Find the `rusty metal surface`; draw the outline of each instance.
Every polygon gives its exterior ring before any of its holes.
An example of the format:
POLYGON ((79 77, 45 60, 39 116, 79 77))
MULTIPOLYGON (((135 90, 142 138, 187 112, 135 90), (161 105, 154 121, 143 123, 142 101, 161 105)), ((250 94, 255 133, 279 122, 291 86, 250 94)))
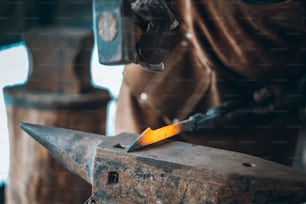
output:
POLYGON ((59 160, 67 168, 80 175, 91 183, 93 187, 92 197, 96 203, 224 203, 301 203, 306 201, 306 175, 290 168, 279 164, 248 155, 175 141, 170 141, 150 147, 143 151, 127 153, 126 148, 138 136, 126 133, 113 137, 102 137, 98 135, 64 129, 24 124, 22 128, 48 149, 53 156, 59 160), (60 140, 56 137, 65 138, 60 140))
POLYGON ((86 181, 91 184, 93 183, 91 174, 93 171, 93 160, 95 156, 95 150, 98 144, 102 143, 102 136, 98 135, 90 134, 84 138, 82 134, 66 134, 63 138, 61 134, 58 134, 56 129, 51 128, 46 131, 45 129, 34 126, 26 126, 22 124, 21 127, 28 132, 34 133, 32 135, 37 141, 48 149, 52 149, 52 155, 59 161, 64 161, 64 166, 67 167, 70 171, 79 175, 86 181), (40 137, 40 135, 44 135, 44 137, 40 137), (58 135, 54 137, 52 135, 58 135))

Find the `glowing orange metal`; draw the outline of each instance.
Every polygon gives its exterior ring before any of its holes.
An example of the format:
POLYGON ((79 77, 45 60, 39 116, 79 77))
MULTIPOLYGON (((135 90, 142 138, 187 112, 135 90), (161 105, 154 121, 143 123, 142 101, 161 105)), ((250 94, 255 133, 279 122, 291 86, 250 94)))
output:
POLYGON ((218 122, 221 123, 236 117, 240 114, 245 112, 237 111, 234 110, 238 109, 245 110, 249 110, 248 107, 241 109, 241 105, 246 103, 245 100, 239 100, 234 100, 226 102, 217 107, 213 107, 207 110, 206 114, 200 113, 196 113, 185 120, 179 122, 175 124, 166 126, 155 130, 151 130, 151 128, 147 128, 136 140, 128 149, 127 151, 130 152, 151 144, 156 143, 174 136, 182 132, 187 131, 192 132, 202 130, 214 129, 218 126, 218 122))
POLYGON ((177 124, 170 125, 154 130, 150 129, 152 128, 147 128, 136 140, 134 144, 129 147, 128 152, 136 150, 148 145, 156 143, 164 140, 174 136, 178 134, 183 131, 182 125, 179 123, 177 124))

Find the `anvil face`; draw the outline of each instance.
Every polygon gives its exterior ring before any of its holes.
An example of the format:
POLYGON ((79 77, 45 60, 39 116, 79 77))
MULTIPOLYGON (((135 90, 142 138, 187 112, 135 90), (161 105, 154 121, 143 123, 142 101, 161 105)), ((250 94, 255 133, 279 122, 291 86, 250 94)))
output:
POLYGON ((306 176, 288 167, 248 155, 175 141, 169 141, 151 146, 141 151, 127 153, 126 149, 135 139, 137 135, 125 133, 114 137, 103 137, 99 135, 63 129, 29 125, 22 125, 23 129, 42 144, 48 148, 51 154, 70 170, 80 175, 92 185, 93 189, 92 196, 96 203, 214 203, 269 203, 273 202, 296 203, 306 202, 306 176))
MULTIPOLYGON (((125 149, 121 147, 127 147, 132 143, 136 136, 131 134, 122 134, 101 143, 98 147, 96 156, 94 169, 93 198, 99 203, 216 203, 230 201, 229 203, 259 203, 286 200, 291 202, 294 197, 300 193, 306 192, 306 188, 302 187, 306 180, 298 184, 301 180, 296 173, 292 174, 292 169, 278 164, 243 154, 175 141, 170 141, 148 147, 144 150, 127 154, 125 149), (290 196, 286 197, 291 190, 296 187, 301 189, 290 196), (260 193, 264 197, 258 196, 260 193)), ((303 198, 306 199, 306 193, 303 198)))

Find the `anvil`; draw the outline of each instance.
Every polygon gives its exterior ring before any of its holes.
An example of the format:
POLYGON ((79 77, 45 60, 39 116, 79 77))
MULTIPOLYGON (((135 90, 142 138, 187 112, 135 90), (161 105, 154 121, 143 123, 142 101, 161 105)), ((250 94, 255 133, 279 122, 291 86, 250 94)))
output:
POLYGON ((88 203, 197 203, 293 203, 301 203, 306 202, 306 175, 289 167, 259 158, 239 153, 176 141, 168 141, 153 145, 141 151, 127 153, 126 147, 134 141, 137 135, 126 133, 113 137, 104 137, 100 135, 65 129, 27 124, 22 124, 21 127, 36 140, 48 149, 55 158, 68 169, 80 176, 92 185, 92 197, 88 203))

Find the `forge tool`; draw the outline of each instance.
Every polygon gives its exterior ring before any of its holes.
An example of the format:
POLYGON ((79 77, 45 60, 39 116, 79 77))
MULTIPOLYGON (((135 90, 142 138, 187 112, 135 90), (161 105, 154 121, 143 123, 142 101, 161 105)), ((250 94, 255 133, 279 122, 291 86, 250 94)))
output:
POLYGON ((97 45, 98 50, 99 62, 105 65, 118 65, 133 63, 139 64, 144 68, 151 71, 162 72, 164 69, 164 65, 162 62, 168 51, 163 45, 164 38, 160 37, 164 35, 168 32, 175 29, 179 24, 174 15, 164 0, 147 1, 129 0, 94 0, 93 3, 94 10, 93 11, 95 40, 97 45), (152 36, 159 36, 155 42, 152 37, 152 36), (156 52, 151 52, 153 48, 156 52), (147 48, 147 44, 151 45, 147 48))
POLYGON ((176 141, 161 144, 158 148, 147 148, 140 152, 127 153, 125 147, 135 139, 138 135, 126 133, 113 137, 105 137, 101 135, 65 129, 26 124, 22 124, 22 128, 41 144, 48 149, 52 156, 69 170, 77 174, 92 185, 92 198, 87 203, 93 204, 110 203, 208 203, 214 204, 219 203, 299 203, 306 202, 306 176, 302 173, 283 165, 244 154, 176 141))
POLYGON ((210 129, 214 127, 218 124, 237 116, 237 114, 243 113, 241 108, 246 104, 244 100, 232 100, 234 101, 229 101, 217 107, 209 109, 205 114, 198 113, 190 117, 186 120, 154 130, 147 128, 133 143, 128 149, 127 151, 130 152, 140 149, 144 147, 167 139, 175 136, 183 132, 187 131, 192 132, 199 131, 205 129, 210 129))

